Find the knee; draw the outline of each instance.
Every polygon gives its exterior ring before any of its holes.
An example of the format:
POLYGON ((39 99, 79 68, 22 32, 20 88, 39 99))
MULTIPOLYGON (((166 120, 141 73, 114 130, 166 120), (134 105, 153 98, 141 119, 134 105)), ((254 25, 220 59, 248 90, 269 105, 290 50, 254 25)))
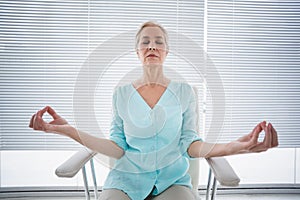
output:
POLYGON ((119 199, 126 200, 131 200, 128 196, 127 194, 120 190, 116 189, 105 189, 107 190, 103 190, 100 195, 99 200, 121 200, 119 199))

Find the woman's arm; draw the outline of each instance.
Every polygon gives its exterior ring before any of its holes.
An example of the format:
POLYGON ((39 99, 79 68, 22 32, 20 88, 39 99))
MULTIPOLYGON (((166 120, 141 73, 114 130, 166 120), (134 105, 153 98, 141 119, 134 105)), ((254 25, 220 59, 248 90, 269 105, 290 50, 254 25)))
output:
POLYGON ((270 148, 278 146, 278 139, 277 132, 270 122, 267 126, 265 121, 260 123, 255 127, 251 133, 240 138, 238 140, 227 143, 221 144, 215 144, 198 141, 193 142, 188 149, 188 154, 192 157, 205 157, 203 158, 214 157, 225 156, 244 153, 260 152, 268 150, 270 148), (259 134, 264 130, 265 134, 264 140, 261 142, 258 141, 259 134))
POLYGON ((70 125, 68 123, 65 119, 59 116, 50 106, 46 106, 46 107, 36 113, 32 117, 30 121, 29 127, 35 129, 33 130, 38 130, 51 133, 55 133, 69 137, 90 149, 99 153, 112 157, 117 158, 117 159, 122 157, 124 153, 123 149, 121 148, 115 143, 109 139, 99 138, 78 130, 70 125), (52 116, 53 119, 54 120, 48 123, 43 120, 43 114, 47 112, 52 116))

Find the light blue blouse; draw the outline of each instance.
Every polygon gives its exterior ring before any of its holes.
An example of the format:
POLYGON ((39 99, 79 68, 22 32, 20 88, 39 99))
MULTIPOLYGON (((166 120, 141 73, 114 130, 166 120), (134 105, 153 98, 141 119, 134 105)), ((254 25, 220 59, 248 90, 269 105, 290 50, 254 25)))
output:
POLYGON ((200 140, 197 133, 196 100, 194 92, 191 86, 186 83, 173 82, 171 81, 155 106, 151 108, 133 86, 132 84, 122 86, 116 89, 113 96, 113 118, 111 126, 110 139, 123 149, 125 153, 121 158, 116 161, 114 167, 110 172, 105 182, 103 189, 115 188, 124 191, 132 200, 141 200, 146 198, 149 194, 158 195, 173 184, 183 185, 191 187, 191 178, 187 172, 189 167, 187 150, 189 146, 193 141, 200 140))

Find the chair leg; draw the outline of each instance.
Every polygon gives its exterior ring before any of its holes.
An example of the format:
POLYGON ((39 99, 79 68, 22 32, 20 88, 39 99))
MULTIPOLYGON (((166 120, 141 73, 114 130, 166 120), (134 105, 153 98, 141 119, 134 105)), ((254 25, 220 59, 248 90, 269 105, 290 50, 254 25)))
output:
POLYGON ((212 192, 211 196, 211 200, 215 200, 216 193, 217 187, 217 181, 215 177, 214 177, 213 181, 212 192))
POLYGON ((212 172, 210 168, 209 170, 208 181, 206 191, 206 200, 209 200, 210 193, 211 187, 211 182, 212 172))
POLYGON ((82 169, 83 179, 84 183, 85 191, 86 200, 90 200, 90 196, 88 184, 87 176, 85 166, 83 166, 82 169))
POLYGON ((94 187, 94 191, 95 199, 98 200, 98 190, 96 177, 94 165, 93 159, 91 159, 90 162, 92 176, 94 187))

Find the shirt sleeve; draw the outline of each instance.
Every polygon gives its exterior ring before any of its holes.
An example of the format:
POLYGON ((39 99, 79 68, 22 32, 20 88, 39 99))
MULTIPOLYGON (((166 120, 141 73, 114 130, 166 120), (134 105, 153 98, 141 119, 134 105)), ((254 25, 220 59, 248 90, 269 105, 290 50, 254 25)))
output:
POLYGON ((181 147, 181 151, 183 155, 191 159, 193 158, 189 156, 189 155, 187 151, 191 143, 195 141, 201 141, 203 140, 199 137, 198 130, 198 114, 199 116, 197 109, 198 109, 197 104, 197 99, 194 91, 192 87, 190 86, 189 86, 184 89, 184 98, 186 98, 185 102, 187 102, 187 106, 183 112, 183 116, 181 136, 181 143, 180 141, 181 147))
POLYGON ((122 118, 119 116, 118 111, 118 106, 117 102, 118 98, 118 90, 117 88, 114 92, 113 96, 112 105, 113 111, 112 116, 112 120, 110 130, 110 140, 112 140, 114 142, 125 151, 128 149, 128 145, 126 141, 126 138, 124 133, 123 122, 122 118))

